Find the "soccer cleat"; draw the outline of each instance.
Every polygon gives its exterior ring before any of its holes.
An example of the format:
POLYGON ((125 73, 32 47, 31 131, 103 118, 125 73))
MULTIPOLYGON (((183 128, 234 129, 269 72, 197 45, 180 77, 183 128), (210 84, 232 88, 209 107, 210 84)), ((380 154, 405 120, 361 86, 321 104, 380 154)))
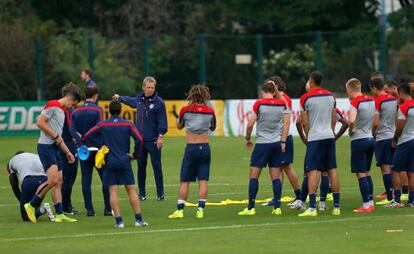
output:
POLYGON ((365 210, 369 213, 370 213, 375 211, 375 207, 376 206, 372 205, 370 207, 365 210))
POLYGON ((95 211, 93 210, 87 210, 87 215, 88 217, 92 217, 95 216, 95 211))
POLYGON ((300 205, 302 202, 300 199, 295 199, 295 200, 287 204, 287 206, 291 207, 295 207, 300 205))
POLYGON ((35 215, 35 209, 30 203, 26 203, 24 206, 26 212, 29 219, 32 223, 36 223, 37 221, 37 219, 35 215))
POLYGON ((376 199, 386 199, 387 197, 387 196, 386 192, 383 193, 375 196, 376 199))
POLYGON ((307 209, 302 213, 301 213, 297 216, 302 217, 314 217, 318 215, 317 212, 316 208, 312 209, 313 208, 309 208, 307 209))
POLYGON ((183 210, 176 210, 176 211, 167 217, 170 219, 182 219, 184 216, 183 210))
POLYGON ((111 210, 104 209, 104 216, 113 216, 113 211, 111 210))
POLYGON ((333 201, 333 194, 332 193, 328 193, 326 197, 326 201, 333 201))
POLYGON ((328 210, 328 207, 327 207, 325 202, 319 202, 318 211, 324 211, 328 210))
POLYGON ((274 206, 275 205, 273 201, 272 199, 271 201, 264 203, 261 205, 266 207, 269 206, 274 206))
POLYGON ((55 216, 52 211, 49 203, 44 203, 43 208, 43 214, 52 222, 56 221, 55 220, 55 216))
POLYGON ((62 214, 58 214, 57 216, 56 214, 55 221, 55 222, 59 223, 66 222, 73 223, 71 222, 75 222, 78 220, 65 216, 67 215, 62 214))
POLYGON ((296 199, 294 198, 289 196, 285 196, 281 198, 281 202, 285 203, 288 202, 292 202, 296 199))
POLYGON ((139 194, 138 196, 140 201, 144 201, 147 200, 146 195, 143 195, 139 194))
POLYGON ((414 207, 414 203, 413 203, 407 202, 409 203, 404 204, 404 207, 410 207, 410 208, 414 207))
POLYGON ((157 196, 157 201, 165 201, 165 199, 164 195, 160 195, 162 196, 157 196))
POLYGON ((401 201, 408 201, 409 197, 408 194, 401 194, 401 201))
POLYGON ((375 203, 377 205, 388 205, 392 203, 393 202, 395 202, 393 200, 389 200, 386 198, 382 200, 375 203))
POLYGON ((340 209, 341 208, 333 208, 332 212, 330 213, 335 216, 339 216, 341 214, 340 209))
POLYGON ((122 222, 120 223, 115 224, 115 228, 121 229, 125 228, 125 226, 122 222))
POLYGON ((238 213, 238 215, 243 216, 252 216, 256 215, 256 211, 255 208, 250 209, 250 210, 247 208, 244 209, 244 210, 238 213))
POLYGON ((142 220, 136 220, 135 223, 135 227, 145 227, 149 225, 148 223, 142 220))
POLYGON ((290 206, 290 209, 302 210, 306 210, 306 204, 300 200, 296 200, 294 201, 292 206, 290 206))
POLYGON ((389 204, 384 206, 384 208, 403 208, 403 205, 400 203, 398 203, 394 201, 393 201, 389 204))
POLYGON ((196 218, 200 219, 204 218, 204 210, 201 210, 197 209, 196 214, 196 218))
POLYGON ((282 215, 282 211, 281 208, 275 208, 274 210, 273 208, 272 215, 277 215, 275 216, 282 215))
POLYGON ((367 211, 367 209, 362 206, 357 209, 354 209, 353 212, 356 213, 366 213, 367 211))

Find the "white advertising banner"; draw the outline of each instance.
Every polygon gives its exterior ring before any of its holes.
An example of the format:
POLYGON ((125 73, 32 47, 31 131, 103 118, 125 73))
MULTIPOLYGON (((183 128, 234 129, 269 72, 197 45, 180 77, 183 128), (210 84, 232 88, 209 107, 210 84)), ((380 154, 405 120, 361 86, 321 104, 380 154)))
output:
MULTIPOLYGON (((245 135, 247 123, 249 118, 253 113, 253 105, 256 100, 226 100, 225 110, 224 115, 224 130, 225 136, 243 136, 245 135)), ((294 136, 299 136, 296 127, 296 121, 300 113, 299 99, 292 99, 292 104, 293 110, 292 114, 291 123, 290 133, 294 136)), ((349 99, 345 98, 336 99, 337 107, 346 118, 348 120, 348 113, 350 105, 349 99)), ((340 123, 337 123, 336 130, 337 132, 340 127, 340 123)), ((254 136, 256 132, 254 127, 253 134, 254 136)))

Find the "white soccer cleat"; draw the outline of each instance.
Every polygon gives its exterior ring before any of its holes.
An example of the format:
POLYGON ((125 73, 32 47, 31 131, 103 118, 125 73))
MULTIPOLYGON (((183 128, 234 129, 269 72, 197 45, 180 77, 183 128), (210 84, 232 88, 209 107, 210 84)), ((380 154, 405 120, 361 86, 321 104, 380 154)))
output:
POLYGON ((319 202, 318 211, 324 211, 328 210, 328 207, 327 207, 325 202, 319 202))
POLYGON ((293 210, 293 208, 298 209, 295 207, 301 207, 302 201, 299 199, 295 199, 295 200, 287 204, 287 206, 291 207, 293 210))
POLYGON ((140 221, 136 220, 135 223, 135 227, 145 227, 149 225, 148 223, 144 221, 140 221))
POLYGON ((118 223, 120 224, 115 224, 115 228, 121 229, 125 228, 125 227, 124 223, 118 223))
POLYGON ((56 221, 55 220, 55 216, 52 211, 49 203, 44 203, 43 207, 42 208, 43 211, 41 211, 43 215, 44 215, 52 222, 56 221))

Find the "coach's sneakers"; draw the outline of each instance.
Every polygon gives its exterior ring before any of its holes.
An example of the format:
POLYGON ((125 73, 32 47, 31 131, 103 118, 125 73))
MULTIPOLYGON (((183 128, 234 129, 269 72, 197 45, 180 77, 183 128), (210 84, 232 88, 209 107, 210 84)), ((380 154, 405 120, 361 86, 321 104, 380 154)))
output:
POLYGON ((104 216, 113 216, 113 210, 112 209, 108 210, 109 209, 104 209, 104 216))
POLYGON ((384 199, 383 199, 380 201, 376 202, 376 205, 389 205, 393 202, 394 202, 393 200, 389 200, 386 198, 384 199))
POLYGON ((394 201, 393 201, 389 204, 384 206, 384 208, 402 208, 405 207, 401 204, 403 203, 399 203, 394 201))
POLYGON ((409 195, 407 194, 401 194, 401 201, 408 201, 409 197, 409 195))
POLYGON ((325 202, 320 201, 318 207, 318 211, 324 211, 328 210, 328 207, 327 207, 325 202))
POLYGON ((142 220, 136 220, 135 223, 135 227, 145 227, 149 225, 148 223, 142 220))
POLYGON ((238 213, 238 215, 243 216, 252 216, 256 215, 256 211, 255 208, 250 209, 250 210, 247 208, 244 209, 244 210, 238 213))
POLYGON ((196 218, 200 219, 204 218, 204 210, 201 209, 197 209, 196 214, 196 218))
POLYGON ((308 209, 298 215, 300 217, 314 217, 318 215, 317 212, 316 208, 308 208, 308 209))
POLYGON ((147 199, 146 195, 143 195, 139 194, 138 197, 140 201, 144 201, 147 200, 147 199))
POLYGON ((36 223, 37 221, 37 219, 35 213, 35 209, 30 203, 26 203, 24 206, 26 212, 29 219, 32 223, 36 223))
POLYGON ((167 217, 170 219, 181 219, 185 216, 184 215, 182 208, 181 210, 176 210, 176 211, 167 217))
POLYGON ((55 216, 52 211, 49 203, 44 203, 44 205, 40 208, 40 212, 44 215, 52 222, 56 221, 55 220, 55 216))
POLYGON ((339 216, 341 213, 340 208, 335 207, 337 208, 334 207, 331 213, 331 214, 335 216, 339 216))
POLYGON ((115 224, 115 228, 120 229, 124 229, 125 227, 124 223, 120 222, 122 223, 119 223, 115 224))
POLYGON ((272 215, 277 215, 275 216, 282 215, 282 211, 281 208, 275 208, 274 210, 273 208, 272 215))
POLYGON ((66 222, 73 223, 71 222, 75 222, 78 220, 71 218, 70 218, 63 214, 58 214, 57 216, 56 214, 55 222, 59 223, 66 222))

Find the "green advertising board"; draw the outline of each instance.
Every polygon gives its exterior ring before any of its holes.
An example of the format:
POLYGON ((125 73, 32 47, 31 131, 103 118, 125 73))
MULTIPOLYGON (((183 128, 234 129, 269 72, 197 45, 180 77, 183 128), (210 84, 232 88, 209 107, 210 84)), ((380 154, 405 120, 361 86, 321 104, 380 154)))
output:
POLYGON ((36 125, 36 120, 38 116, 42 110, 46 102, 29 102, 0 102, 0 136, 11 136, 34 135, 38 135, 39 131, 36 125))

